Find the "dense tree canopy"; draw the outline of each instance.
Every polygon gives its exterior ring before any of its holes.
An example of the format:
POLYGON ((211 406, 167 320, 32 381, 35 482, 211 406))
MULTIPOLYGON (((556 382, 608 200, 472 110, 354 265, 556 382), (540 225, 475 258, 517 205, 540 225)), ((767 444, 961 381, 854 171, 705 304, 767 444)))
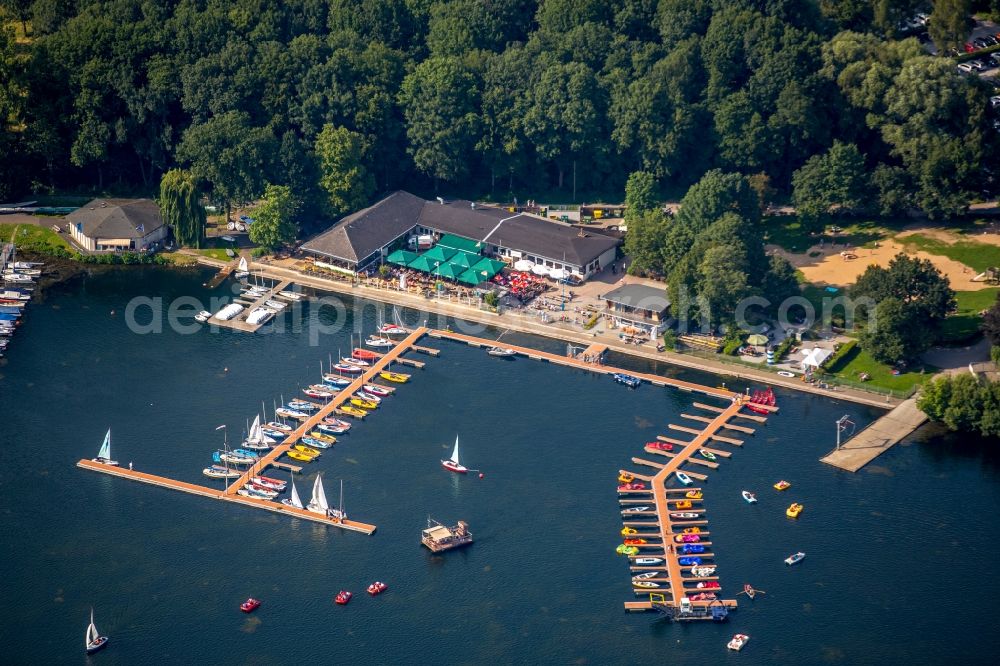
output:
MULTIPOLYGON (((9 30, 0 31, 0 110, 5 116, 0 146, 10 158, 0 169, 0 191, 16 197, 34 186, 154 191, 161 176, 174 167, 188 167, 216 202, 260 198, 266 182, 289 186, 310 206, 325 199, 314 146, 328 124, 363 138, 361 165, 376 181, 365 196, 399 187, 460 189, 465 195, 534 196, 543 193, 573 199, 573 186, 586 193, 622 193, 628 173, 648 171, 662 192, 682 190, 715 169, 772 185, 778 196, 791 194, 795 172, 803 182, 828 182, 846 145, 849 169, 864 165, 868 209, 891 213, 913 205, 939 217, 961 211, 988 183, 998 150, 985 86, 977 78, 958 74, 951 59, 930 56, 915 39, 897 40, 897 26, 921 4, 914 0, 291 0, 281 3, 264 0, 10 0, 0 3, 10 24, 29 31, 33 40, 15 46, 9 30)), ((934 36, 944 44, 962 39, 967 0, 934 2, 934 36)), ((840 189, 805 205, 848 207, 856 202, 855 178, 837 178, 840 189)), ((685 239, 671 238, 665 250, 670 258, 690 247, 701 228, 683 223, 685 239)))

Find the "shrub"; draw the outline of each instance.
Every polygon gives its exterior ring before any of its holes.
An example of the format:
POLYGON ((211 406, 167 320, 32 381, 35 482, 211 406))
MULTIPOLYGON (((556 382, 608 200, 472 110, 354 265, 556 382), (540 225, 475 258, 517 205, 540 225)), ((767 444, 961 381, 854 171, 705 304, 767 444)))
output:
POLYGON ((821 364, 820 369, 826 372, 835 372, 838 370, 842 360, 852 351, 857 344, 857 340, 851 340, 841 345, 830 357, 829 357, 821 364))
POLYGON ((254 258, 259 258, 265 256, 269 254, 269 250, 265 247, 256 247, 251 250, 251 256, 254 258))
POLYGON ((738 339, 729 339, 725 344, 722 349, 722 354, 729 355, 735 355, 738 349, 742 346, 743 342, 741 339, 737 338, 738 339))
POLYGON ((585 323, 583 328, 586 330, 592 329, 598 322, 600 318, 600 312, 595 312, 589 320, 585 323))
POLYGON ((774 358, 775 362, 780 362, 790 349, 796 342, 793 336, 788 336, 774 349, 774 358))

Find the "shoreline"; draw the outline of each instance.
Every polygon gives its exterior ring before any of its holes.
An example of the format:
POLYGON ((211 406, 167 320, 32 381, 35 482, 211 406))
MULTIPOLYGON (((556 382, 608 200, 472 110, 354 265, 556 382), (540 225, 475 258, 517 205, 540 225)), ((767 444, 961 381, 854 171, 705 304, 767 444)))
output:
MULTIPOLYGON (((675 366, 741 379, 761 382, 769 385, 890 410, 902 402, 901 398, 846 388, 824 389, 798 381, 786 379, 769 372, 735 367, 726 363, 697 358, 678 352, 660 352, 641 350, 623 345, 616 339, 603 339, 596 335, 538 323, 512 313, 499 314, 392 290, 386 290, 310 276, 291 269, 252 261, 250 268, 262 276, 279 280, 290 279, 297 284, 319 290, 346 295, 469 321, 585 346, 597 341, 607 345, 608 350, 649 361, 665 362, 675 366)), ((199 255, 198 264, 219 269, 225 267, 227 263, 199 255)))

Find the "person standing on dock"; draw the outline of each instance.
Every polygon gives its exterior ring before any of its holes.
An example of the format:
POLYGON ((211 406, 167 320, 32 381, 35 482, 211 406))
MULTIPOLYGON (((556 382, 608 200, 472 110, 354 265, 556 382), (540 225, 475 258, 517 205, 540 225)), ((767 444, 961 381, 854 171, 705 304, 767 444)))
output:
POLYGON ((133 464, 131 460, 129 463, 129 470, 132 471, 133 469, 133 464))

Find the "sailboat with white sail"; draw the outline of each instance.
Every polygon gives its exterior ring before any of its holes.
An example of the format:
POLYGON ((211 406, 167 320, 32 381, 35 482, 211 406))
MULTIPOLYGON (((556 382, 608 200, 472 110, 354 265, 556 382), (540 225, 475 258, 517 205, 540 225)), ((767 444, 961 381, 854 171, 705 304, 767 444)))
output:
POLYGON ((234 275, 236 279, 241 279, 247 277, 249 274, 249 270, 248 263, 245 257, 241 257, 238 266, 234 275))
POLYGON ((467 473, 468 469, 459 463, 459 439, 457 435, 452 455, 449 459, 441 461, 443 467, 450 471, 462 474, 467 473))
POLYGON ((304 508, 294 483, 294 478, 291 479, 291 494, 290 498, 282 499, 281 503, 287 506, 299 509, 303 509, 304 508))
POLYGON ((101 463, 106 465, 117 466, 120 464, 111 458, 111 432, 109 427, 97 457, 92 459, 93 462, 101 463))
POLYGON ((311 512, 320 514, 327 516, 329 511, 329 507, 323 486, 321 474, 317 474, 312 491, 312 496, 310 502, 305 509, 311 512))
POLYGON ((94 622, 94 613, 92 607, 91 612, 90 622, 87 629, 85 644, 87 654, 92 654, 105 647, 109 639, 107 636, 101 636, 94 622))
POLYGON ((243 444, 245 448, 253 450, 268 450, 277 441, 263 433, 260 423, 260 414, 255 416, 253 424, 249 430, 249 433, 243 444))

